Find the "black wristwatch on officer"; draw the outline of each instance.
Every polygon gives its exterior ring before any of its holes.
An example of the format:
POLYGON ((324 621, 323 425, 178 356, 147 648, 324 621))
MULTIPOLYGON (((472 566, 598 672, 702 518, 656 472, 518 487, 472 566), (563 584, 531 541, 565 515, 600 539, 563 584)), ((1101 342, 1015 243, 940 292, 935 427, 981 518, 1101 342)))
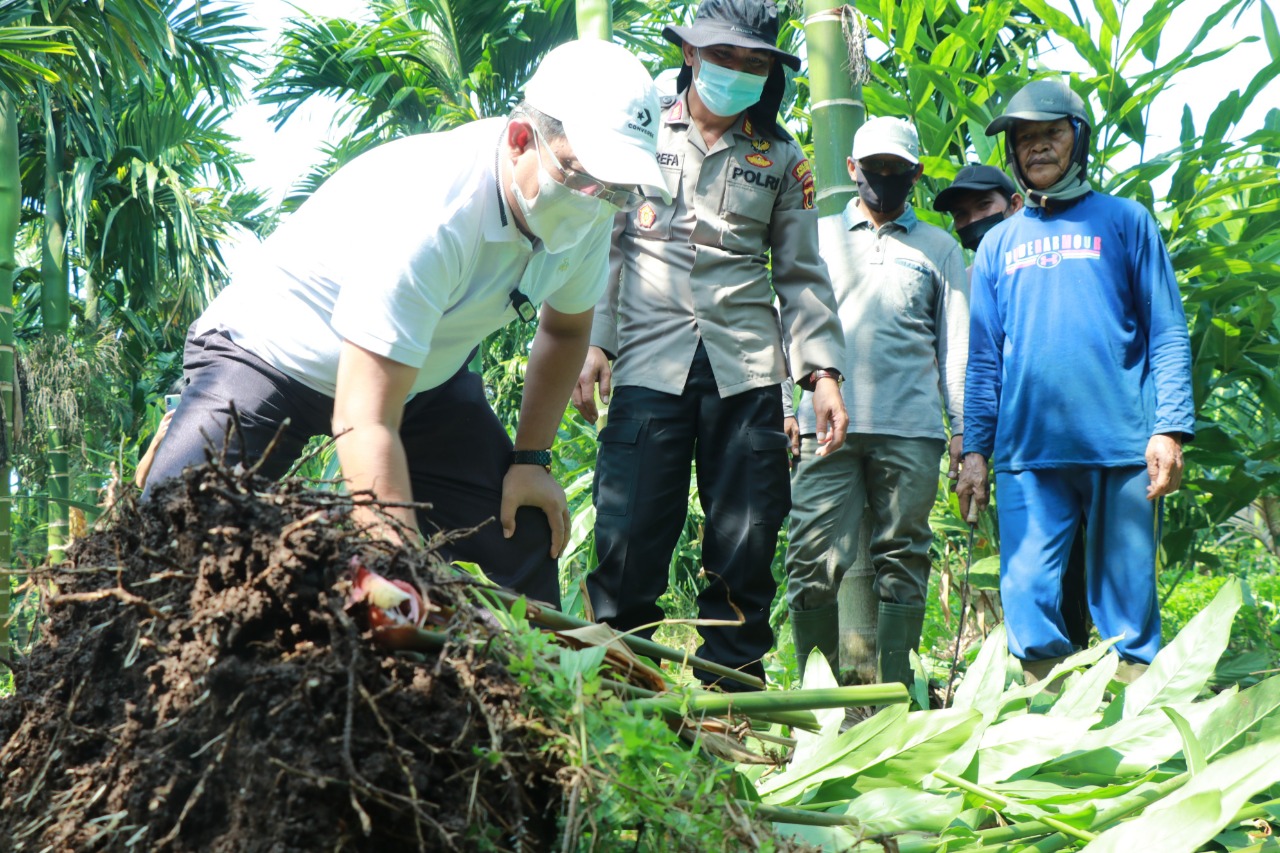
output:
POLYGON ((842 386, 844 379, 840 371, 832 367, 828 368, 817 369, 813 371, 797 383, 803 390, 812 392, 816 388, 816 384, 819 379, 828 378, 835 380, 838 387, 842 386))
POLYGON ((552 466, 552 455, 550 449, 541 450, 512 450, 510 465, 538 465, 550 473, 552 466))

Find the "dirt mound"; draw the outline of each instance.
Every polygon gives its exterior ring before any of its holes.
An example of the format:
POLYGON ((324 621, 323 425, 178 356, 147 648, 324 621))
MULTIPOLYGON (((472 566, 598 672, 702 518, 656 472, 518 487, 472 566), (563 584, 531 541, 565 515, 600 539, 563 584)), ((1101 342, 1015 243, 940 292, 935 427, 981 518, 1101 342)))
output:
POLYGON ((146 507, 120 506, 111 525, 76 544, 67 566, 51 571, 44 639, 15 673, 15 693, 0 704, 0 838, 14 851, 274 851, 544 849, 553 838, 562 795, 553 766, 518 715, 519 688, 501 666, 475 652, 472 638, 487 634, 456 579, 433 567, 426 552, 374 547, 351 531, 348 499, 293 483, 269 484, 244 473, 203 467, 163 487, 146 507), (414 581, 434 603, 455 607, 440 654, 393 656, 375 647, 345 609, 347 563, 356 553, 381 574, 414 581))

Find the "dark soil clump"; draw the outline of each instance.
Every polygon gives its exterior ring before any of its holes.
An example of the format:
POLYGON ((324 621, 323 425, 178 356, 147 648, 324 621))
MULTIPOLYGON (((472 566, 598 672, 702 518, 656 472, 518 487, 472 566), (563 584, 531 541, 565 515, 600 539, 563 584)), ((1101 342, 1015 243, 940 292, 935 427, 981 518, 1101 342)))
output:
POLYGON ((292 483, 270 484, 243 472, 203 466, 160 488, 147 506, 118 505, 108 526, 75 544, 67 564, 48 571, 44 638, 15 671, 15 694, 0 703, 0 847, 17 851, 257 851, 540 850, 552 843, 562 796, 553 759, 519 714, 519 687, 484 648, 490 631, 466 600, 461 580, 432 565, 428 552, 373 544, 352 530, 349 498, 292 483), (376 572, 414 582, 448 617, 445 648, 437 655, 393 655, 375 646, 354 616, 345 611, 348 564, 358 554, 376 572))

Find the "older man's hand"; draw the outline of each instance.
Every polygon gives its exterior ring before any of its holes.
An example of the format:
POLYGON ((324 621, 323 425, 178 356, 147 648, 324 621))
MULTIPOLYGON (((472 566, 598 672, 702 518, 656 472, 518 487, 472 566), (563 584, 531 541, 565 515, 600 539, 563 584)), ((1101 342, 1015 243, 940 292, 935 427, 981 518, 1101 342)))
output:
POLYGON ((1151 437, 1145 455, 1150 482, 1147 491, 1147 500, 1153 500, 1176 491, 1180 486, 1184 465, 1181 439, 1170 434, 1158 434, 1151 437))
POLYGON ((956 485, 956 490, 962 517, 970 523, 976 523, 978 514, 986 509, 989 503, 988 476, 987 460, 979 453, 968 453, 963 456, 960 472, 956 485))

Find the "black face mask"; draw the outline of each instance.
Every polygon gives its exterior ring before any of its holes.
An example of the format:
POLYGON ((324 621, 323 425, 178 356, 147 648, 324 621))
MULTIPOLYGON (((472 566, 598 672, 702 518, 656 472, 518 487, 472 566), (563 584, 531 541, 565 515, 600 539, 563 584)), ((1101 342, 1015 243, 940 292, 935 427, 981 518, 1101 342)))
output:
POLYGON ((975 252, 985 234, 1005 219, 1005 213, 998 213, 971 222, 961 228, 957 229, 957 233, 964 248, 975 252))
POLYGON ((915 178, 914 171, 901 175, 884 175, 868 172, 858 169, 857 174, 858 193, 863 203, 872 210, 879 213, 896 211, 901 208, 910 194, 915 178))

